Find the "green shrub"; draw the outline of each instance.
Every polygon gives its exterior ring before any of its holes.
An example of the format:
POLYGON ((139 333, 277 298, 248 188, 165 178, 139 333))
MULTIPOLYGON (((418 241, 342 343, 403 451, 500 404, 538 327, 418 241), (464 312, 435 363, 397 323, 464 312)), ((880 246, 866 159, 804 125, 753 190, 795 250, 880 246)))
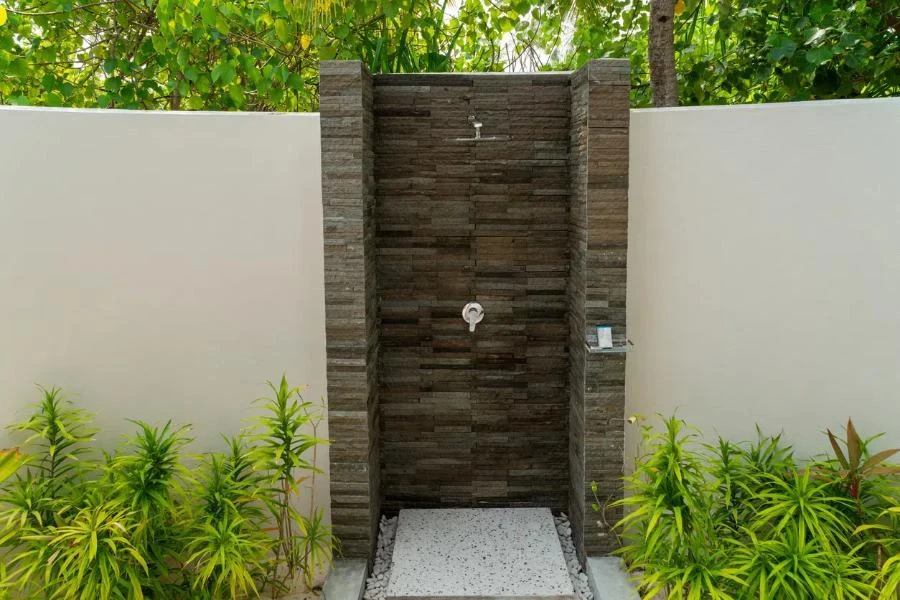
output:
POLYGON ((32 417, 11 429, 27 435, 17 462, 26 464, 0 488, 0 598, 12 591, 14 596, 59 599, 110 600, 148 598, 186 598, 211 600, 258 597, 267 588, 275 596, 288 590, 299 573, 311 583, 312 571, 327 564, 337 543, 310 501, 308 513, 302 514, 294 508, 300 498, 303 473, 314 471, 316 446, 324 442, 305 430, 315 430, 317 416, 283 377, 275 401, 263 405, 264 412, 246 437, 225 438, 225 452, 194 457, 188 454, 189 428, 166 423, 160 427, 134 420, 135 434, 113 455, 94 450, 90 416, 63 399, 59 388, 45 389, 32 417))
POLYGON ((715 445, 701 445, 698 433, 675 416, 665 420, 661 433, 644 426, 642 443, 647 452, 639 459, 635 472, 626 478, 627 496, 613 505, 624 506, 627 514, 616 526, 624 543, 619 552, 638 579, 645 599, 660 595, 669 599, 809 600, 853 598, 895 600, 900 583, 900 541, 897 466, 884 464, 898 450, 888 450, 871 455, 868 448, 871 441, 860 438, 850 420, 844 445, 829 431, 828 436, 836 455, 799 465, 780 437, 758 434, 756 442, 738 444, 721 438, 715 445))
MULTIPOLYGON (((283 377, 278 386, 268 383, 275 397, 258 399, 257 403, 265 407, 265 414, 257 418, 251 436, 254 446, 252 454, 257 464, 271 475, 268 481, 270 493, 266 497, 266 505, 276 525, 277 537, 274 549, 276 565, 290 576, 299 569, 304 573, 307 586, 311 586, 316 570, 329 561, 336 542, 329 529, 323 525, 322 511, 316 509, 310 500, 309 515, 299 513, 294 501, 307 477, 298 477, 298 471, 307 473, 313 488, 318 470, 315 466, 316 448, 326 441, 316 437, 317 418, 312 404, 302 399, 299 388, 292 388, 283 377), (307 426, 312 426, 313 434, 302 433, 307 426), (310 451, 312 455, 308 461, 306 456, 310 451)), ((273 592, 277 591, 279 583, 277 576, 273 584, 273 592)))

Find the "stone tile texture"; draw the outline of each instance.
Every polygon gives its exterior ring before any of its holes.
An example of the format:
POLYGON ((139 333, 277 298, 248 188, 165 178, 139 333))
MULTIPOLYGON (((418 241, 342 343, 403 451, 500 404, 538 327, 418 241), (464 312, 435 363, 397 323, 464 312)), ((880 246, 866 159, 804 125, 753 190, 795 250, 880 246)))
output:
POLYGON ((584 347, 584 329, 602 323, 612 325, 614 334, 622 343, 626 330, 625 307, 627 274, 629 67, 626 60, 589 61, 572 76, 572 124, 570 130, 570 176, 571 182, 569 236, 571 258, 568 294, 569 302, 570 381, 569 442, 570 495, 569 502, 575 542, 582 555, 608 553, 616 547, 616 538, 608 529, 622 515, 618 509, 596 514, 591 508, 594 498, 590 482, 597 481, 600 504, 604 505, 621 497, 624 456, 625 354, 588 354, 584 347))
POLYGON ((373 128, 371 78, 360 63, 351 61, 323 61, 320 65, 320 98, 325 255, 326 346, 330 437, 336 442, 330 447, 331 498, 334 532, 341 540, 345 557, 368 557, 375 540, 380 504, 377 380, 378 348, 377 304, 375 283, 374 218, 375 195, 372 142, 373 128))
POLYGON ((402 510, 400 514, 390 579, 387 590, 387 600, 423 600, 465 598, 469 600, 488 599, 574 600, 574 591, 565 563, 551 512, 545 508, 518 508, 514 509, 476 509, 402 510))
POLYGON ((584 352, 584 327, 603 322, 624 336, 627 235, 628 131, 628 61, 591 61, 575 73, 369 75, 359 62, 323 61, 320 81, 325 249, 326 317, 333 523, 348 557, 370 557, 379 513, 414 507, 548 507, 569 512, 578 553, 610 551, 614 540, 591 512, 590 481, 597 480, 602 500, 621 496, 625 355, 591 355, 584 352), (470 299, 483 303, 486 316, 472 335, 459 312, 470 299), (482 135, 506 138, 490 142, 456 141, 475 133, 467 117, 474 114, 484 125, 482 135))
POLYGON ((377 283, 381 317, 380 431, 384 509, 451 506, 546 506, 565 510, 567 495, 567 382, 568 160, 569 90, 567 75, 526 75, 481 74, 469 76, 449 75, 375 76, 375 138, 377 283), (461 317, 462 307, 471 300, 482 303, 486 315, 473 334, 461 317), (484 122, 483 135, 509 138, 501 141, 459 142, 474 135, 469 114, 484 122))

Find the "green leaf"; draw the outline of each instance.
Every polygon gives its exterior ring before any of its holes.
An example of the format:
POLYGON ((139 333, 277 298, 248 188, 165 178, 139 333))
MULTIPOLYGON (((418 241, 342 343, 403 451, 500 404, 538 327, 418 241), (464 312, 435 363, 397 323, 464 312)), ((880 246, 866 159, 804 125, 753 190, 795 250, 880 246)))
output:
POLYGON ((829 0, 820 0, 813 2, 809 9, 809 14, 814 22, 820 22, 831 13, 834 9, 833 3, 829 0))
POLYGON ((806 60, 810 63, 817 65, 820 65, 830 60, 833 56, 833 50, 829 47, 821 46, 823 47, 814 48, 806 52, 806 60))
POLYGON ((292 89, 297 90, 302 90, 305 84, 303 78, 299 74, 295 73, 291 73, 289 77, 288 76, 287 86, 292 89))
POLYGON ((225 35, 227 35, 231 32, 231 28, 225 16, 221 15, 216 15, 215 28, 217 31, 225 35))
POLYGON ((226 85, 232 81, 236 75, 235 67, 229 63, 220 63, 214 67, 211 73, 211 80, 216 83, 220 83, 226 85))
POLYGON ((244 102, 244 91, 242 85, 235 85, 229 88, 229 95, 234 102, 237 106, 241 106, 244 102))
POLYGON ((9 449, 0 449, 0 483, 8 478, 18 470, 21 465, 25 463, 25 459, 17 447, 9 449))
POLYGON ((151 37, 152 46, 154 50, 158 53, 165 53, 167 45, 165 38, 160 34, 156 34, 151 37))
POLYGON ((767 42, 771 49, 768 55, 771 60, 776 62, 782 59, 792 57, 798 46, 789 36, 779 33, 769 37, 767 42))
POLYGON ((286 43, 290 40, 290 33, 287 21, 283 19, 276 19, 274 26, 276 36, 281 42, 286 43))
POLYGON ((337 54, 337 47, 332 45, 328 45, 319 48, 319 56, 320 60, 329 60, 333 59, 337 54))

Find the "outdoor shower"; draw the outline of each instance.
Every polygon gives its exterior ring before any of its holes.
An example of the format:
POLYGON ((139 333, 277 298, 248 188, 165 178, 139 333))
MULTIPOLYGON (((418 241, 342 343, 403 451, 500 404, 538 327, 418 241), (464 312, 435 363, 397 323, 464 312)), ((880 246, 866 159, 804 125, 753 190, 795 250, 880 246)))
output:
POLYGON ((320 71, 328 393, 332 522, 348 557, 372 557, 381 516, 409 509, 476 507, 544 507, 568 514, 579 554, 608 551, 615 542, 591 514, 594 481, 601 498, 618 498, 623 465, 625 353, 588 353, 585 326, 604 322, 624 334, 627 236, 628 137, 630 74, 626 60, 590 61, 577 72, 370 74, 360 62, 322 61, 320 71))
POLYGON ((510 136, 506 135, 496 136, 498 135, 488 136, 483 136, 481 132, 484 125, 483 121, 478 118, 474 112, 467 117, 467 122, 471 124, 474 129, 474 137, 463 137, 451 138, 445 141, 466 142, 506 141, 510 141, 510 136))

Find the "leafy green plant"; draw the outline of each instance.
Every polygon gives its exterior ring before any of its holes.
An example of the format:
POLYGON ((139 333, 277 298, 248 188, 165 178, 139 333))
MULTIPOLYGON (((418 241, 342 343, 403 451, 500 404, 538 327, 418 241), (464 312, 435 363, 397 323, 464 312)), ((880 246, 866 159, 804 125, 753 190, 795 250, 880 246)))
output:
POLYGON ((18 575, 26 582, 43 577, 37 588, 50 599, 107 600, 132 600, 144 598, 141 583, 147 571, 146 561, 132 543, 132 521, 129 514, 117 504, 82 508, 67 524, 48 528, 45 533, 24 536, 24 541, 33 542, 28 549, 13 558, 13 563, 22 563, 23 571, 18 575))
POLYGON ((24 464, 25 459, 18 447, 7 449, 0 449, 0 484, 11 476, 24 464))
POLYGON ((750 527, 756 531, 767 530, 768 536, 777 537, 790 530, 803 543, 812 540, 825 551, 840 548, 848 538, 853 526, 847 519, 842 508, 848 504, 846 499, 830 493, 830 483, 824 483, 814 480, 808 467, 802 471, 794 470, 788 473, 786 479, 766 474, 765 487, 753 498, 758 509, 750 527))
POLYGON ((86 412, 75 407, 62 396, 62 389, 54 387, 49 389, 38 386, 42 396, 32 417, 23 423, 13 426, 13 430, 29 434, 22 446, 30 446, 31 454, 37 458, 32 467, 47 481, 49 497, 56 498, 63 492, 64 488, 74 482, 79 474, 79 464, 88 451, 86 444, 92 442, 96 431, 90 427, 91 416, 86 412))
POLYGON ((266 414, 257 418, 252 439, 255 444, 254 455, 259 469, 268 473, 275 493, 267 503, 277 531, 275 550, 276 571, 283 566, 285 579, 290 580, 301 570, 304 574, 307 585, 311 584, 316 567, 330 560, 334 539, 318 514, 304 516, 297 509, 296 500, 305 477, 300 476, 301 471, 315 475, 318 470, 315 465, 315 455, 308 457, 309 453, 325 441, 305 431, 315 426, 313 404, 303 400, 299 388, 290 386, 283 375, 278 386, 268 382, 275 396, 268 398, 260 398, 257 402, 266 410, 266 414))
POLYGON ((665 421, 665 433, 656 434, 648 425, 643 428, 644 443, 652 449, 640 462, 640 468, 626 479, 630 493, 620 504, 630 510, 616 527, 626 533, 626 539, 639 542, 623 546, 622 552, 630 562, 639 564, 659 555, 673 560, 678 549, 686 547, 688 539, 695 534, 703 532, 705 525, 704 521, 709 512, 704 502, 709 495, 703 491, 707 484, 703 474, 701 458, 690 446, 697 434, 684 432, 684 422, 674 417, 665 421))
MULTIPOLYGON (((9 449, 0 449, 0 484, 14 474, 24 463, 25 460, 18 447, 9 449)), ((5 582, 7 578, 6 566, 5 562, 0 562, 0 583, 5 582)), ((7 597, 6 593, 0 586, 0 600, 7 597)), ((0 548, 4 545, 6 535, 0 535, 0 548)))
POLYGON ((889 525, 880 524, 882 530, 890 532, 890 537, 882 538, 878 543, 891 549, 890 557, 882 565, 878 574, 878 584, 880 588, 880 597, 884 600, 893 599, 900 596, 900 506, 895 505, 885 510, 882 516, 889 521, 889 525))
POLYGON ((897 494, 884 500, 889 506, 882 511, 874 522, 867 523, 857 528, 854 533, 867 536, 865 543, 875 550, 877 572, 875 578, 875 583, 879 593, 878 598, 882 600, 895 600, 900 594, 900 501, 897 494))
POLYGON ((182 461, 184 449, 190 442, 188 426, 173 426, 170 421, 158 427, 141 421, 131 421, 138 431, 126 441, 124 449, 109 458, 102 477, 103 482, 110 487, 110 501, 120 503, 128 513, 131 523, 131 540, 148 564, 145 591, 153 590, 159 595, 171 595, 180 583, 180 574, 170 572, 170 567, 182 560, 186 524, 190 521, 185 498, 185 484, 191 479, 182 461))
POLYGON ((848 423, 848 454, 844 456, 834 434, 828 433, 837 457, 796 465, 791 449, 783 443, 781 436, 767 436, 758 431, 756 441, 746 444, 719 439, 717 444, 700 446, 695 432, 688 432, 685 423, 674 417, 664 420, 663 432, 644 429, 644 444, 649 448, 625 483, 629 493, 619 504, 631 509, 617 525, 627 543, 619 551, 633 571, 641 572, 640 586, 647 599, 659 593, 670 599, 734 598, 740 600, 815 600, 831 598, 896 600, 899 577, 898 545, 896 468, 883 462, 895 453, 888 450, 869 456, 867 441, 860 438, 848 423))
POLYGON ((187 435, 188 426, 173 427, 171 421, 158 428, 142 421, 134 421, 139 431, 129 441, 128 451, 114 457, 110 462, 108 472, 116 493, 137 518, 138 524, 135 534, 138 539, 150 542, 161 521, 175 518, 178 512, 177 500, 184 493, 182 482, 187 473, 181 462, 181 452, 190 441, 187 435))
POLYGON ((320 509, 313 509, 309 515, 301 517, 298 521, 298 539, 301 550, 301 558, 300 563, 307 588, 312 588, 315 575, 331 564, 334 554, 339 548, 339 543, 328 524, 324 521, 324 512, 320 509))
POLYGON ((263 498, 262 478, 254 473, 251 458, 243 438, 226 438, 230 451, 230 455, 210 454, 204 458, 199 490, 200 494, 195 524, 188 533, 186 551, 188 557, 185 564, 191 571, 191 589, 193 594, 212 599, 237 597, 257 594, 257 581, 263 581, 271 567, 266 563, 274 542, 264 531, 266 525, 263 498))
POLYGON ((748 531, 748 544, 733 541, 735 554, 731 561, 743 572, 744 588, 737 596, 742 599, 767 599, 784 598, 794 600, 817 600, 823 598, 868 598, 872 591, 872 586, 868 583, 869 575, 861 565, 860 559, 856 556, 826 551, 816 541, 802 534, 796 524, 792 523, 776 536, 760 537, 748 531))
POLYGON ((193 530, 188 540, 186 550, 188 557, 185 566, 193 570, 191 588, 195 594, 200 593, 202 597, 216 600, 258 595, 256 581, 265 571, 264 562, 272 541, 254 523, 246 521, 239 516, 230 513, 218 519, 208 519, 193 530))
POLYGON ((887 449, 870 456, 868 452, 868 446, 874 438, 867 440, 860 437, 851 419, 848 419, 846 430, 847 438, 845 444, 846 454, 837 437, 828 429, 827 435, 839 467, 837 475, 843 488, 856 505, 858 515, 862 517, 867 505, 867 494, 877 477, 900 474, 900 466, 882 464, 889 458, 900 452, 900 448, 887 449))
POLYGON ((227 452, 206 454, 197 461, 187 453, 189 428, 168 423, 158 426, 134 420, 136 431, 119 450, 100 461, 87 460, 93 435, 88 415, 63 399, 59 388, 41 389, 42 398, 31 418, 11 428, 28 436, 19 452, 0 455, 4 460, 27 463, 0 488, 0 599, 11 589, 25 598, 109 600, 147 598, 189 598, 215 600, 257 597, 268 586, 275 594, 287 591, 300 571, 309 583, 314 572, 328 562, 336 542, 310 499, 308 516, 294 509, 300 498, 300 487, 315 463, 316 415, 284 379, 266 413, 256 424, 268 427, 251 437, 225 438, 227 452), (281 526, 273 536, 271 523, 281 526))

